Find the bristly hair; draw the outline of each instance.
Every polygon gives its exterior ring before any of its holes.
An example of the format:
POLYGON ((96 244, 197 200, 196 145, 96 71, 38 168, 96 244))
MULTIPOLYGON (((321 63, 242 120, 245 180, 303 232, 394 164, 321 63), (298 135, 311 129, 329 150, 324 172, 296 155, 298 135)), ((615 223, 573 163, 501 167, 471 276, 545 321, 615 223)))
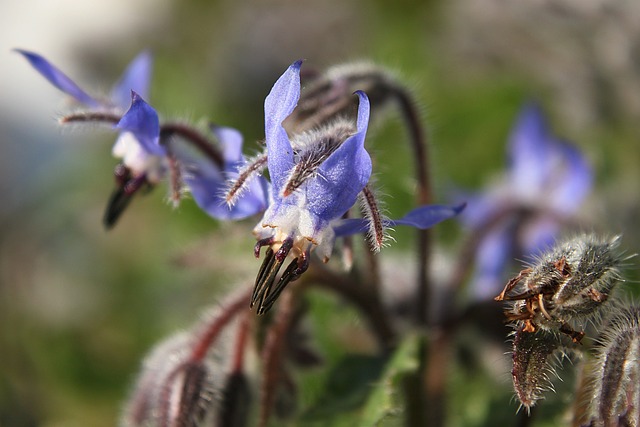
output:
POLYGON ((343 119, 337 119, 319 128, 297 135, 291 142, 294 153, 294 157, 295 165, 290 172, 289 176, 283 188, 284 196, 291 194, 295 191, 308 179, 316 176, 318 169, 322 164, 342 143, 356 132, 356 128, 351 121, 343 119))
POLYGON ((385 225, 387 218, 383 211, 384 207, 377 197, 372 189, 372 179, 365 187, 359 195, 360 207, 363 217, 367 220, 369 229, 367 233, 367 238, 371 249, 375 252, 379 252, 392 238, 388 233, 388 229, 385 225))
POLYGON ((266 153, 261 153, 247 160, 245 164, 237 170, 237 177, 227 180, 227 188, 223 195, 224 199, 229 206, 233 206, 248 187, 250 182, 262 174, 266 168, 268 159, 266 153))
POLYGON ((599 338, 595 361, 590 372, 589 385, 591 392, 591 398, 588 404, 592 425, 637 425, 628 421, 637 420, 640 416, 640 408, 638 404, 640 396, 640 306, 634 304, 628 305, 619 302, 612 311, 613 315, 606 323, 599 338))
POLYGON ((183 180, 184 175, 183 170, 184 168, 174 154, 169 154, 168 158, 169 176, 169 184, 168 199, 174 209, 178 207, 182 199, 187 192, 187 189, 183 180))
POLYGON ((528 414, 531 409, 538 401, 543 399, 546 392, 555 391, 551 377, 560 378, 556 371, 564 359, 570 360, 570 355, 575 345, 563 343, 564 337, 554 332, 540 331, 533 333, 524 331, 520 328, 512 332, 512 353, 513 367, 511 371, 514 389, 517 398, 520 403, 518 410, 525 408, 528 414))
POLYGON ((613 296, 616 285, 623 281, 620 268, 629 257, 623 255, 618 249, 620 237, 602 237, 591 234, 581 234, 574 237, 560 241, 548 249, 535 256, 526 269, 508 283, 503 293, 496 299, 510 301, 510 312, 512 316, 532 322, 531 326, 554 330, 562 326, 565 332, 571 330, 571 325, 597 324, 608 299, 613 296), (526 313, 525 306, 533 301, 534 296, 539 300, 535 305, 544 316, 521 317, 526 313))

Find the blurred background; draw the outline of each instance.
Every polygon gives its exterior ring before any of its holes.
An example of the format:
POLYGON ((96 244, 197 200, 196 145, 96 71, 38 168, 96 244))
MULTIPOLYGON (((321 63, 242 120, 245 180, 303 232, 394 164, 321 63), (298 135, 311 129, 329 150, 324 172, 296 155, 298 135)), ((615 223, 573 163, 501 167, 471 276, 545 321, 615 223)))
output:
MULTIPOLYGON (((228 290, 251 281, 259 265, 252 255, 254 219, 228 225, 214 222, 187 200, 176 210, 167 205, 164 186, 135 201, 114 229, 105 232, 100 220, 113 184, 112 134, 99 128, 59 128, 57 118, 70 109, 64 97, 10 49, 23 48, 43 54, 91 94, 106 93, 132 58, 142 49, 152 50, 155 60, 150 101, 163 117, 224 124, 243 131, 247 153, 254 153, 263 134, 263 100, 277 78, 292 61, 305 58, 305 67, 321 69, 341 62, 367 59, 392 68, 413 89, 430 132, 433 176, 439 202, 446 202, 451 187, 480 189, 503 170, 508 132, 523 102, 536 98, 548 114, 554 133, 574 142, 586 153, 594 168, 596 188, 581 214, 587 227, 623 235, 623 246, 630 252, 639 252, 640 108, 640 2, 629 0, 543 0, 355 1, 263 0, 258 2, 153 0, 3 0, 0 4, 0 406, 0 426, 111 426, 117 423, 121 404, 146 350, 167 334, 191 324, 202 310, 228 290)), ((392 115, 374 128, 372 151, 380 160, 376 166, 390 216, 398 216, 411 206, 413 181, 403 173, 410 153, 394 148, 404 136, 400 120, 392 115)), ((454 223, 444 225, 437 233, 443 245, 453 245, 459 233, 454 223)), ((483 410, 476 408, 473 416, 453 420, 454 425, 483 425, 483 410)), ((399 229, 396 244, 384 251, 400 256, 410 247, 399 229)), ((495 380, 504 386, 503 403, 509 402, 508 373, 495 380)), ((359 316, 351 312, 341 325, 357 328, 359 316)))

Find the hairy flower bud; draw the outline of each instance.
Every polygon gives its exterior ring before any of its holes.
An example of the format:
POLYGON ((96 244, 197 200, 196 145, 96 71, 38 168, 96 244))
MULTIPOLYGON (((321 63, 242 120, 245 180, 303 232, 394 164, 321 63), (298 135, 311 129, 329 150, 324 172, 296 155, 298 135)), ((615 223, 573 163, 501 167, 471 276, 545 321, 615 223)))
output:
POLYGON ((216 411, 220 392, 219 382, 221 374, 220 369, 213 360, 191 361, 188 356, 191 339, 188 333, 179 333, 156 346, 144 363, 142 372, 136 383, 134 390, 127 404, 121 426, 154 426, 171 427, 209 425, 203 423, 211 418, 216 411))
POLYGON ((606 323, 604 331, 600 339, 600 345, 597 351, 597 366, 592 373, 592 385, 593 389, 592 398, 589 406, 592 419, 591 426, 595 427, 622 426, 640 426, 640 306, 623 307, 606 323))
POLYGON ((535 333, 526 332, 522 327, 514 333, 512 359, 513 359, 512 378, 515 392, 520 402, 528 411, 539 400, 543 398, 543 392, 553 389, 551 377, 556 376, 554 355, 558 354, 565 355, 562 351, 562 344, 554 333, 543 331, 535 333))
POLYGON ((213 309, 189 330, 173 335, 155 347, 143 363, 143 368, 127 404, 121 423, 122 427, 152 427, 241 426, 246 424, 249 389, 249 384, 243 371, 243 361, 248 338, 246 322, 238 322, 238 315, 246 305, 247 294, 244 290, 213 309))
POLYGON ((605 239, 590 235, 581 235, 560 244, 543 254, 529 267, 521 271, 518 276, 510 280, 495 300, 512 301, 509 310, 505 312, 508 319, 522 323, 525 332, 534 332, 541 328, 547 330, 562 332, 570 336, 575 343, 582 339, 584 332, 574 330, 575 324, 590 320, 596 320, 602 306, 617 283, 621 281, 619 270, 624 259, 616 250, 619 243, 619 237, 605 239))

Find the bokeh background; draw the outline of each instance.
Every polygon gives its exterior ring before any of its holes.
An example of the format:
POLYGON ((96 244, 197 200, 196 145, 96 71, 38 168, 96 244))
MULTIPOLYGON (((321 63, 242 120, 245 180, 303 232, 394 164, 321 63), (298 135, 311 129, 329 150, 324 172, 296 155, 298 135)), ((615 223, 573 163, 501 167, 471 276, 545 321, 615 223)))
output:
MULTIPOLYGON (((523 102, 536 98, 548 114, 554 131, 584 149, 594 168, 596 188, 580 216, 586 227, 623 235, 623 245, 630 253, 639 251, 640 109, 640 3, 632 0, 537 0, 355 1, 263 0, 255 2, 154 0, 2 0, 0 7, 0 426, 113 426, 117 421, 122 401, 146 351, 166 334, 191 324, 202 310, 230 289, 250 281, 258 266, 252 254, 251 220, 235 224, 218 224, 186 200, 177 210, 168 206, 163 187, 135 201, 115 229, 106 233, 101 224, 102 212, 113 183, 112 134, 101 129, 60 129, 56 120, 70 105, 11 48, 39 51, 93 94, 108 90, 129 61, 142 49, 151 49, 156 60, 150 101, 163 117, 215 122, 241 129, 251 153, 263 135, 262 102, 276 78, 294 59, 305 58, 305 67, 321 69, 345 61, 368 59, 392 68, 412 87, 430 131, 434 180, 439 201, 446 202, 451 188, 480 189, 503 169, 508 131, 523 102)), ((404 136, 400 121, 392 115, 377 125, 372 137, 378 177, 391 217, 409 209, 413 180, 405 174, 410 153, 396 149, 404 136)), ((452 425, 486 425, 488 405, 477 399, 452 419, 452 425)), ((348 312, 337 324, 345 339, 323 337, 329 353, 341 351, 351 329, 361 326, 357 313, 348 312)), ((509 404, 508 374, 497 369, 482 380, 502 386, 495 399, 509 416, 518 408, 509 404)), ((443 245, 453 247, 460 232, 452 223, 437 232, 443 245)), ((411 246, 398 230, 398 243, 384 251, 399 258, 411 246)), ((465 398, 488 386, 469 383, 456 382, 465 398)))

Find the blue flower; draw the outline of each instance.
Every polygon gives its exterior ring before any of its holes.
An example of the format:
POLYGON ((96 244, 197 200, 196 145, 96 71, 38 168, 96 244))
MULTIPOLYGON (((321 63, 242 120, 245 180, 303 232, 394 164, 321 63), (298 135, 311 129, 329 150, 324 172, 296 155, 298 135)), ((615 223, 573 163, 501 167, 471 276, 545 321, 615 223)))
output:
POLYGON ((267 190, 265 181, 261 178, 252 182, 249 188, 232 207, 226 204, 223 196, 228 180, 233 179, 237 173, 237 167, 245 161, 242 152, 242 137, 237 130, 225 127, 213 127, 212 130, 222 147, 223 164, 221 168, 209 159, 198 156, 171 140, 161 141, 161 125, 156 111, 135 92, 132 92, 130 108, 115 127, 121 131, 131 135, 138 143, 145 155, 140 158, 147 162, 144 166, 148 174, 156 170, 158 174, 170 167, 170 163, 173 158, 178 159, 180 174, 198 206, 214 218, 227 220, 244 218, 265 210, 267 202, 267 190))
POLYGON ((553 136, 550 132, 542 112, 536 104, 528 104, 522 109, 511 135, 509 144, 508 163, 505 180, 482 193, 467 198, 468 206, 460 218, 472 231, 482 236, 476 251, 476 268, 473 291, 477 298, 484 299, 494 295, 502 288, 506 264, 515 257, 532 255, 553 243, 560 229, 577 211, 592 188, 592 171, 584 155, 574 146, 553 136))
MULTIPOLYGON (((17 52, 23 55, 38 72, 57 88, 88 108, 88 110, 75 115, 65 121, 83 121, 96 122, 104 121, 115 125, 128 108, 131 100, 131 90, 137 93, 143 98, 148 98, 152 62, 152 58, 149 52, 145 51, 139 54, 128 66, 122 76, 112 89, 110 95, 106 98, 97 98, 90 95, 55 66, 39 54, 18 49, 17 52)), ((161 180, 167 170, 159 165, 163 162, 158 158, 159 150, 149 151, 151 147, 134 138, 131 133, 122 132, 114 145, 112 152, 114 157, 122 159, 123 163, 135 178, 145 174, 147 182, 154 184, 161 180)))
POLYGON ((342 219, 344 215, 353 207, 361 193, 366 192, 372 169, 371 159, 364 146, 370 112, 369 99, 365 93, 358 91, 359 103, 356 125, 339 120, 316 129, 290 138, 282 123, 295 109, 300 95, 300 74, 301 60, 291 65, 277 81, 265 101, 266 161, 272 185, 270 204, 254 233, 259 240, 254 250, 257 257, 262 246, 270 246, 257 278, 251 305, 258 303, 258 313, 264 313, 273 303, 286 284, 300 276, 308 267, 310 252, 315 249, 326 262, 331 255, 336 237, 397 225, 409 225, 420 228, 427 228, 458 213, 463 207, 423 206, 413 211, 401 220, 384 220, 377 211, 367 218, 342 219), (289 254, 294 258, 273 288, 278 271, 289 254))
POLYGON ((105 225, 110 228, 128 205, 134 193, 144 186, 151 187, 171 175, 171 197, 177 204, 186 183, 197 204, 211 216, 217 219, 240 219, 265 210, 267 198, 264 180, 259 179, 251 183, 250 187, 232 207, 227 206, 222 196, 226 187, 226 181, 235 178, 237 167, 245 161, 241 151, 243 139, 238 132, 229 128, 215 127, 213 132, 221 144, 222 154, 195 130, 180 124, 161 124, 156 111, 144 100, 149 92, 152 58, 148 52, 142 52, 129 65, 106 99, 92 97, 56 67, 40 55, 24 50, 16 50, 28 60, 35 69, 57 88, 88 108, 88 110, 65 117, 62 122, 105 122, 113 125, 120 133, 112 149, 113 156, 123 160, 116 170, 116 177, 119 185, 110 198, 105 216, 105 225), (185 141, 196 147, 204 157, 184 148, 178 140, 185 141))
POLYGON ((363 146, 369 119, 369 100, 363 92, 358 93, 360 100, 356 132, 345 140, 332 145, 321 145, 314 141, 303 141, 294 148, 282 124, 296 106, 300 93, 299 73, 301 62, 295 62, 276 83, 265 101, 265 128, 268 164, 272 187, 272 200, 261 222, 255 230, 260 237, 273 237, 276 242, 293 239, 293 250, 302 255, 313 246, 317 246, 322 257, 329 258, 333 244, 334 233, 329 224, 340 217, 355 204, 357 197, 369 180, 371 173, 371 158, 363 146), (301 160, 318 157, 317 161, 302 162, 301 160))

